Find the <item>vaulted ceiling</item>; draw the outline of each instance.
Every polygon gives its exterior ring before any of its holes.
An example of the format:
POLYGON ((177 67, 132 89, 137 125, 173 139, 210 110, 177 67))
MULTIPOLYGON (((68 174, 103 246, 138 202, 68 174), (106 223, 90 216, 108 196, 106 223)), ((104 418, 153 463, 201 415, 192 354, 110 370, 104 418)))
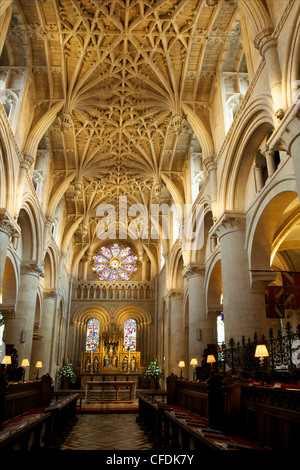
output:
POLYGON ((196 121, 213 142, 210 126, 210 108, 214 94, 216 77, 221 61, 223 69, 235 70, 241 60, 242 42, 236 0, 205 1, 199 0, 19 0, 14 7, 8 38, 10 63, 24 68, 24 56, 33 73, 34 105, 31 128, 37 125, 51 108, 56 106, 59 110, 55 119, 44 132, 52 154, 53 184, 50 200, 57 194, 65 199, 67 212, 77 218, 81 216, 88 227, 98 205, 105 202, 116 204, 119 196, 127 196, 128 204, 141 203, 147 206, 152 202, 171 199, 177 193, 184 202, 186 188, 183 176, 184 164, 193 144, 194 151, 201 151, 202 142, 198 143, 193 126, 196 121))

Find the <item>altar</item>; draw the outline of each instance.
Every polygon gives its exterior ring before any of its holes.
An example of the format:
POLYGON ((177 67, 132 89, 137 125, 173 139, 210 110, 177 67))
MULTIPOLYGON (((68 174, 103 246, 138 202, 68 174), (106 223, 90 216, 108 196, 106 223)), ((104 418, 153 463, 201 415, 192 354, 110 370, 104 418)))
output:
POLYGON ((99 347, 94 351, 83 352, 81 356, 81 389, 87 389, 87 382, 92 382, 93 380, 112 381, 134 381, 137 388, 139 384, 140 374, 140 351, 125 350, 123 343, 123 337, 121 333, 117 332, 103 332, 100 339, 99 347))

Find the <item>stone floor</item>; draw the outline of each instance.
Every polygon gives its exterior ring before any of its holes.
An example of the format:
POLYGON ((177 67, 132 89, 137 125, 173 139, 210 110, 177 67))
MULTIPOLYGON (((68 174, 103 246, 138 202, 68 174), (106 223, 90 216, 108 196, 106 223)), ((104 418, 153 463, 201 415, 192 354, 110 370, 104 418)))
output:
POLYGON ((137 413, 128 413, 111 412, 107 413, 97 413, 79 414, 77 423, 74 427, 60 450, 89 450, 103 451, 118 450, 151 450, 152 444, 148 441, 147 437, 136 421, 137 413))

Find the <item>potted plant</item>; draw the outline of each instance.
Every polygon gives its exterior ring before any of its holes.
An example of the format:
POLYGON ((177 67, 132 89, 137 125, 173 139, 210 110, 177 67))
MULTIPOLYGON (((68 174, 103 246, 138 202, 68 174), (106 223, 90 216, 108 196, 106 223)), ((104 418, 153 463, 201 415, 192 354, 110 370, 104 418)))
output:
POLYGON ((147 379, 150 379, 150 387, 151 389, 155 389, 157 380, 158 379, 161 377, 161 372, 159 366, 158 359, 153 360, 155 361, 150 361, 147 369, 144 376, 146 380, 147 379))
POLYGON ((74 383, 76 382, 76 376, 73 370, 72 365, 67 358, 63 366, 59 371, 58 374, 59 378, 61 378, 63 382, 63 387, 64 389, 68 389, 69 387, 69 382, 74 383))

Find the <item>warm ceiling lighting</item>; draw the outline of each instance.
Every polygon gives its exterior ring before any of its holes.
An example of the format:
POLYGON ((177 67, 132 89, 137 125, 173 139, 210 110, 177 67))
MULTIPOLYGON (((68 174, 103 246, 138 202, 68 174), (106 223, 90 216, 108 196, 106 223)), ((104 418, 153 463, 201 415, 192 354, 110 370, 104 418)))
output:
POLYGON ((27 359, 23 359, 21 365, 21 367, 25 367, 30 365, 29 362, 29 360, 27 359))
POLYGON ((216 361, 215 357, 213 356, 215 355, 208 355, 207 358, 207 363, 215 363, 216 361))
POLYGON ((6 364, 11 364, 12 360, 11 362, 11 356, 5 356, 2 361, 2 364, 8 365, 6 364))

